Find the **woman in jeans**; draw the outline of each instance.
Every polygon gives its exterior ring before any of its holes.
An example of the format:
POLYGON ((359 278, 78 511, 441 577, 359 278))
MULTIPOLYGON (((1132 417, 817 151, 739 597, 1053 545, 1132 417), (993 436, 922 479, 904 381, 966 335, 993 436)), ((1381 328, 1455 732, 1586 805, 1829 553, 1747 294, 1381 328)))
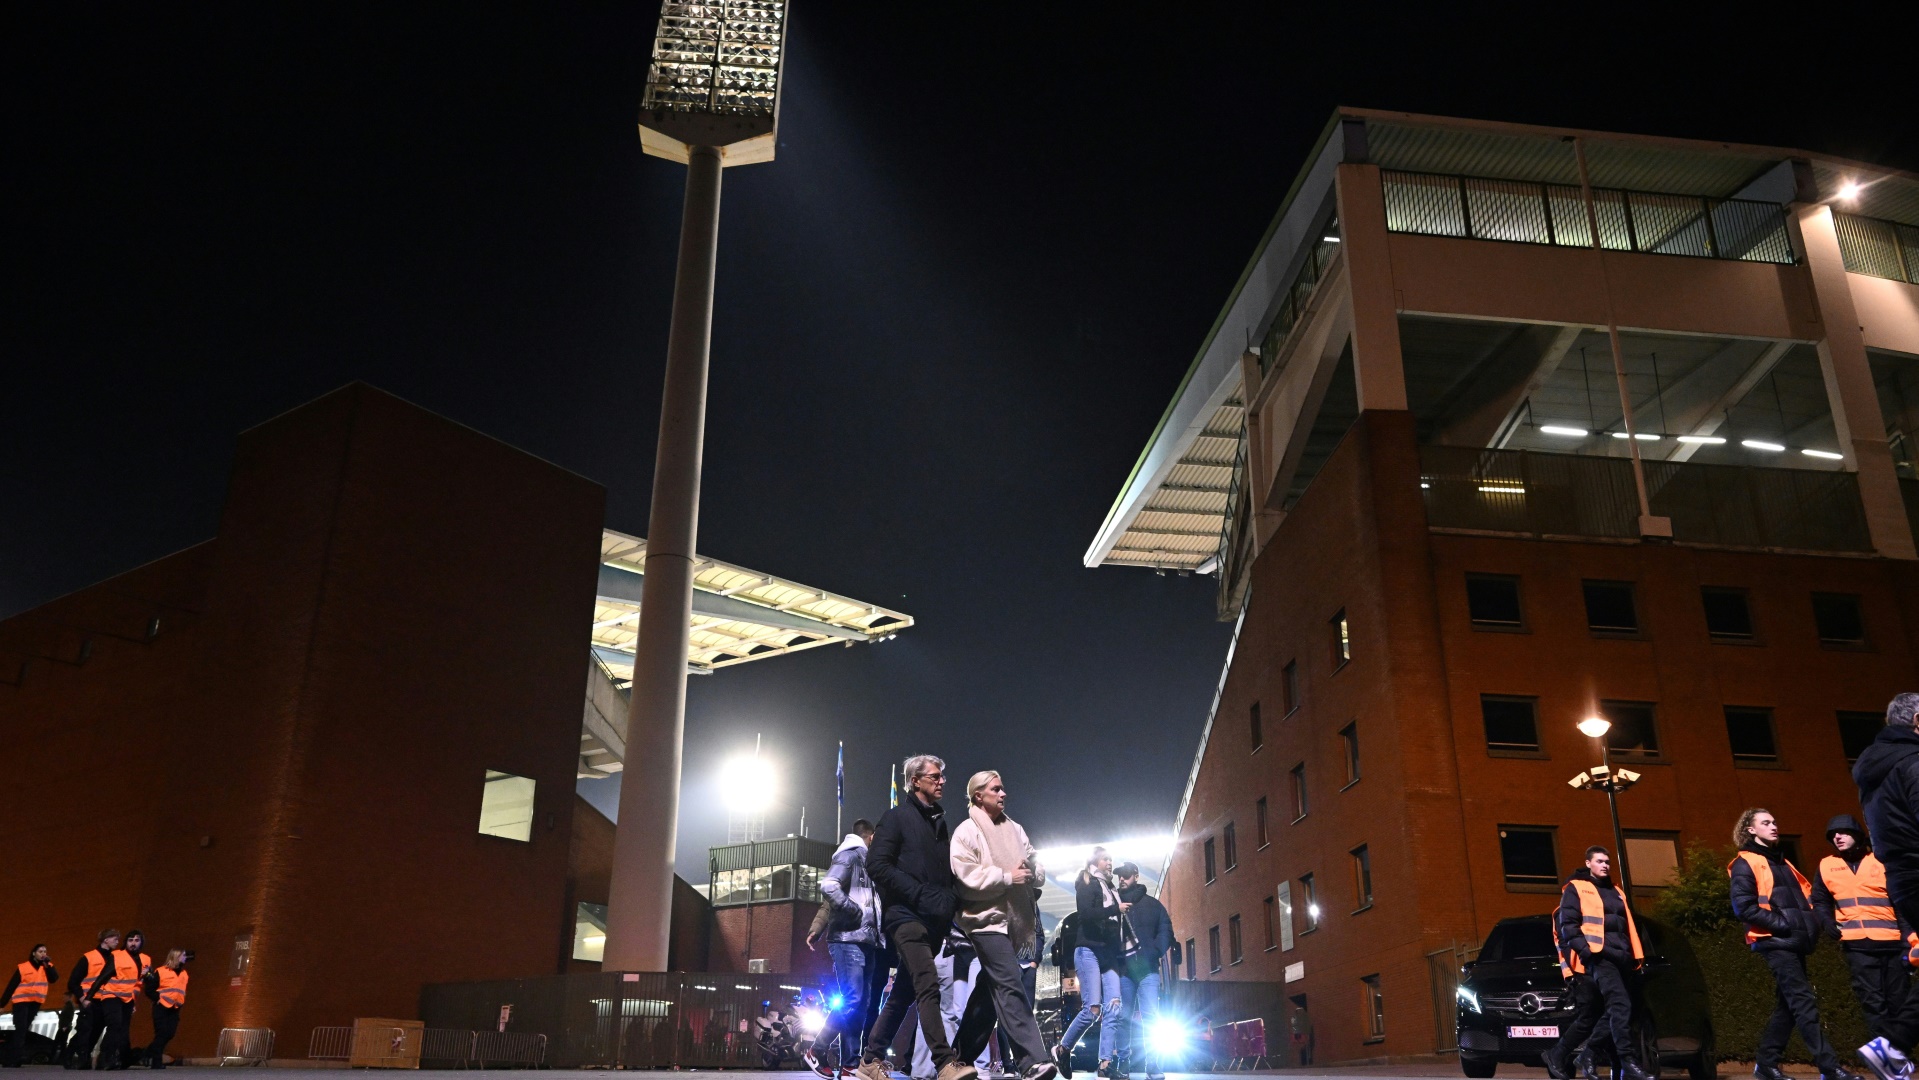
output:
POLYGON ((1073 959, 1083 1005, 1069 1025, 1053 1054, 1061 1075, 1071 1080, 1071 1053, 1082 1033, 1104 1017, 1099 1037, 1099 1076, 1111 1078, 1118 1034, 1123 1021, 1119 967, 1125 944, 1125 913, 1130 906, 1120 901, 1112 872, 1112 859, 1104 848, 1096 848, 1075 882, 1078 937, 1073 959))

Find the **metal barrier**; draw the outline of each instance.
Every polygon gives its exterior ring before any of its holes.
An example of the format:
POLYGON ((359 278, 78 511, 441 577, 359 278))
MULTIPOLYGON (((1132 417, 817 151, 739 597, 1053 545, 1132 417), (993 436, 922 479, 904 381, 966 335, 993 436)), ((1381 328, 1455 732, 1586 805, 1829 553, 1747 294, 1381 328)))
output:
POLYGON ((310 1037, 307 1058, 315 1060, 348 1060, 350 1056, 353 1029, 349 1026, 325 1026, 314 1028, 310 1037))
POLYGON ((1842 213, 1834 213, 1834 223, 1844 265, 1848 272, 1919 284, 1919 228, 1912 225, 1842 213))
POLYGON ((476 1032, 464 1030, 427 1027, 423 1033, 421 1058, 423 1065, 430 1061, 456 1068, 467 1068, 473 1057, 473 1043, 476 1032))
MULTIPOLYGON (((1388 230, 1396 232, 1586 248, 1593 247, 1592 232, 1579 186, 1400 171, 1381 171, 1388 230)), ((1795 262, 1783 207, 1769 202, 1594 188, 1593 197, 1601 244, 1604 249, 1785 264, 1795 262)))
POLYGON ((547 1037, 541 1034, 489 1031, 472 1032, 471 1060, 476 1068, 485 1069, 491 1064, 496 1066, 540 1068, 545 1064, 547 1037))
POLYGON ((216 1057, 220 1065, 265 1065, 272 1057, 274 1045, 274 1033, 271 1029, 259 1028, 223 1028, 219 1034, 216 1049, 216 1057))
MULTIPOLYGON (((1521 535, 1637 539, 1638 504, 1629 459, 1426 445, 1420 449, 1421 479, 1429 526, 1521 535)), ((1646 460, 1644 466, 1652 513, 1672 519, 1674 541, 1722 546, 1810 551, 1870 552, 1872 548, 1856 478, 1853 473, 1646 460)))

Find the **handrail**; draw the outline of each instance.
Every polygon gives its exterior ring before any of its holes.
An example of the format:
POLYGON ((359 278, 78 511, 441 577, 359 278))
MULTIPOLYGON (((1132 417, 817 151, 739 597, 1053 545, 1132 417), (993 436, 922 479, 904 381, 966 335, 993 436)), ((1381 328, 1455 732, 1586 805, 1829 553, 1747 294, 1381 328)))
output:
POLYGON ((1834 224, 1845 268, 1848 272, 1919 284, 1919 226, 1887 220, 1834 212, 1834 224))

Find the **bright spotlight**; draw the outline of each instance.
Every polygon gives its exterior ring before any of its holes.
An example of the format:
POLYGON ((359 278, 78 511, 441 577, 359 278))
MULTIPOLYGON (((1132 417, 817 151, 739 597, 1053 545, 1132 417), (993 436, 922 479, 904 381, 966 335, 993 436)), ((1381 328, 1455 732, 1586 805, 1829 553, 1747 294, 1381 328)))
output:
POLYGON ((1581 721, 1576 726, 1581 733, 1593 738, 1602 738, 1610 729, 1611 725, 1609 721, 1602 717, 1594 716, 1581 721))
POLYGON ((729 811, 748 812, 765 810, 771 803, 774 794, 775 778, 771 762, 754 754, 731 759, 721 769, 720 784, 724 801, 729 811))
POLYGON ((828 1008, 833 1011, 837 1011, 843 1007, 845 1003, 844 995, 835 993, 828 999, 828 1008))
POLYGON ((1848 181, 1843 183, 1838 192, 1838 198, 1847 201, 1855 200, 1861 192, 1861 185, 1855 181, 1848 181))
POLYGON ((825 1014, 822 1010, 812 1007, 804 1007, 797 1010, 801 1032, 808 1037, 817 1036, 824 1026, 826 1018, 825 1014))
POLYGON ((1162 1017, 1152 1023, 1148 1033, 1150 1049, 1153 1054, 1162 1058, 1173 1056, 1183 1053, 1188 1045, 1189 1033, 1185 1024, 1176 1018, 1162 1017))

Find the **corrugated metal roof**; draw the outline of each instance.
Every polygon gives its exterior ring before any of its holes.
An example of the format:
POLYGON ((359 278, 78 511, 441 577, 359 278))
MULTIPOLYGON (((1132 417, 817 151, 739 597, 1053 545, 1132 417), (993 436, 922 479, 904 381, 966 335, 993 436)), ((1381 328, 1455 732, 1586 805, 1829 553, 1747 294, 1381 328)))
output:
MULTIPOLYGON (((1367 126, 1368 155, 1374 163, 1389 169, 1576 185, 1579 177, 1573 144, 1562 136, 1478 130, 1406 122, 1371 120, 1367 126)), ((1711 150, 1592 139, 1586 146, 1593 186, 1714 197, 1729 197, 1784 158, 1783 154, 1769 156, 1744 149, 1711 150)))
POLYGON ((1842 211, 1919 226, 1919 179, 1905 174, 1873 175, 1848 163, 1816 159, 1812 164, 1820 192, 1826 198, 1835 199, 1834 208, 1842 211), (1845 185, 1854 182, 1861 183, 1856 199, 1839 201, 1836 197, 1845 185))

